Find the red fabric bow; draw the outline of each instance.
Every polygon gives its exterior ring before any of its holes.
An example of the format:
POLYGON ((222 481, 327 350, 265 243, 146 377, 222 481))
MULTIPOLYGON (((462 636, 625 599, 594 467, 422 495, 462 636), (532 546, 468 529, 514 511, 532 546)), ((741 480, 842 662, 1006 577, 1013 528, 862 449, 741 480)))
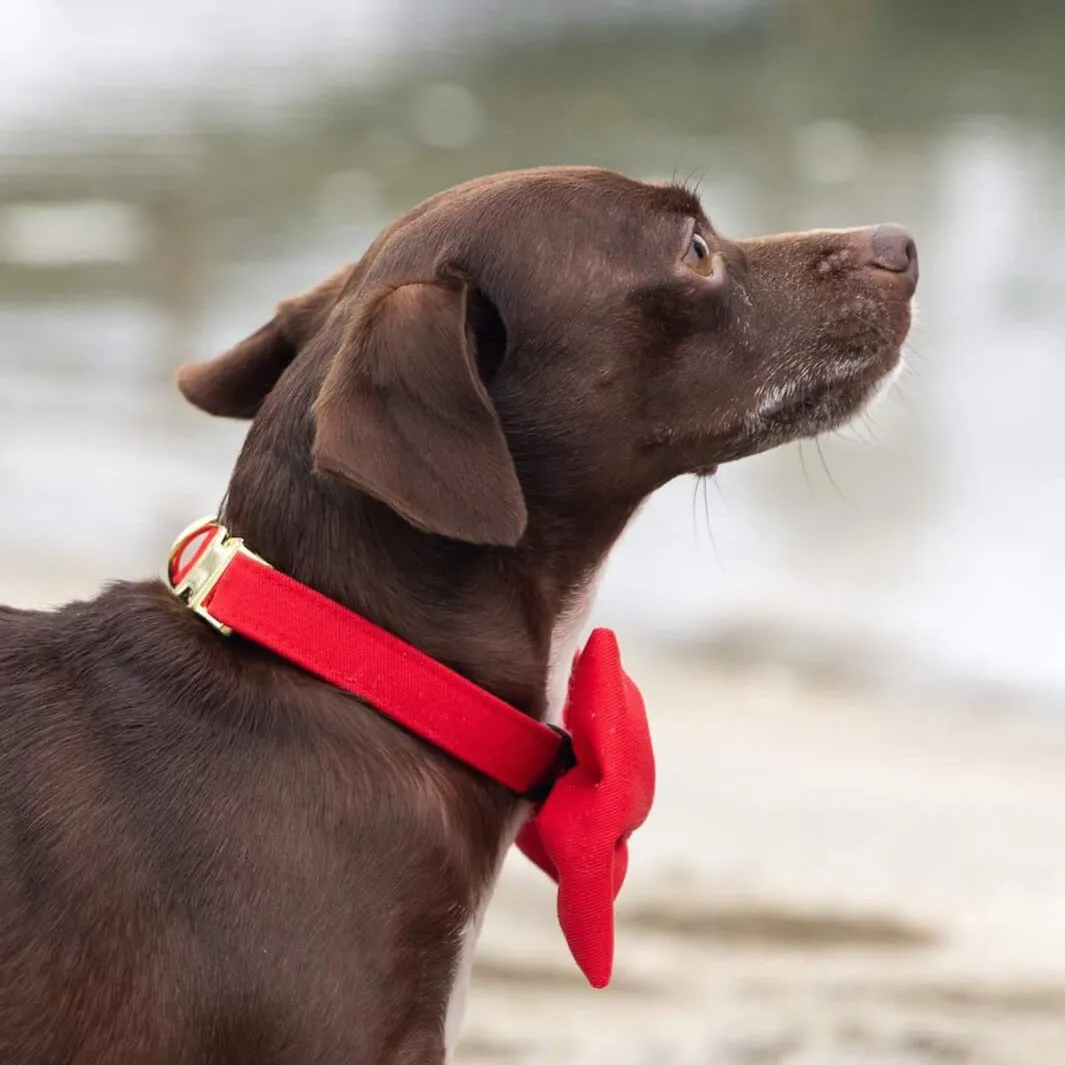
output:
POLYGON ((558 916, 574 958, 594 987, 605 987, 612 971, 614 933, 613 904, 627 872, 627 838, 647 817, 654 794, 654 764, 644 707, 638 689, 622 670, 616 638, 610 630, 596 629, 574 664, 564 716, 567 735, 534 720, 379 627, 271 567, 212 518, 191 525, 172 546, 167 575, 172 590, 191 609, 224 634, 238 633, 361 699, 408 730, 525 798, 551 788, 516 842, 523 852, 559 883, 558 916), (576 764, 559 765, 570 744, 576 764))
POLYGON ((622 669, 616 637, 609 630, 597 629, 577 658, 571 677, 563 724, 570 733, 577 764, 557 780, 547 799, 519 834, 517 844, 524 854, 559 883, 558 918, 572 954, 593 987, 602 988, 610 981, 614 944, 614 902, 622 886, 628 866, 628 838, 645 820, 652 805, 655 783, 654 759, 641 692, 622 669))

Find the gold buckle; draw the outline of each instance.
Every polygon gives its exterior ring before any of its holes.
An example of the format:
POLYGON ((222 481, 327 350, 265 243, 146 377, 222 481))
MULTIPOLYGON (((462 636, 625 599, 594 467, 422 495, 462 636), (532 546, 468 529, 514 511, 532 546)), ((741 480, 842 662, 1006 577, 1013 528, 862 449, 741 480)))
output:
POLYGON ((236 555, 242 555, 269 568, 269 563, 248 549, 241 538, 230 536, 228 529, 212 517, 191 523, 174 541, 168 557, 167 582, 174 594, 194 612, 222 634, 228 636, 233 630, 211 614, 203 604, 236 555), (200 532, 211 538, 206 546, 200 549, 199 557, 176 584, 172 579, 180 556, 200 532))

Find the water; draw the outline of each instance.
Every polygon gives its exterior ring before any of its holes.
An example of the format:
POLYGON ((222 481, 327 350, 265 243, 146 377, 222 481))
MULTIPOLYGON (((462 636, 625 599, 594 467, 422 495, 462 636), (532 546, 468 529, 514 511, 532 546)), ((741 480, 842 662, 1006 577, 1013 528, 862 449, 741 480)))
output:
POLYGON ((129 575, 157 571, 172 534, 218 501, 243 429, 184 410, 167 381, 177 362, 211 355, 258 326, 276 301, 355 257, 387 220, 433 189, 491 169, 551 161, 594 161, 642 176, 701 175, 704 200, 721 230, 734 234, 898 219, 916 232, 922 255, 920 313, 904 379, 868 421, 820 448, 807 443, 725 469, 703 495, 687 480, 652 499, 619 546, 605 580, 597 616, 634 636, 680 638, 720 655, 786 661, 887 684, 955 680, 976 691, 1065 693, 1065 559, 1065 426, 1058 410, 1065 387, 1065 85, 1052 41, 1065 38, 1065 17, 1022 3, 1004 25, 992 5, 976 6, 964 23, 941 25, 920 5, 869 3, 747 6, 748 22, 722 21, 737 5, 688 5, 691 27, 655 26, 627 34, 616 4, 579 12, 595 29, 539 46, 530 31, 559 26, 560 6, 544 4, 545 23, 492 23, 493 47, 469 44, 463 27, 484 28, 483 5, 452 4, 413 24, 407 6, 311 0, 300 11, 258 4, 96 5, 18 0, 0 11, 0 39, 17 42, 0 68, 0 540, 8 569, 51 590, 64 574, 129 575))

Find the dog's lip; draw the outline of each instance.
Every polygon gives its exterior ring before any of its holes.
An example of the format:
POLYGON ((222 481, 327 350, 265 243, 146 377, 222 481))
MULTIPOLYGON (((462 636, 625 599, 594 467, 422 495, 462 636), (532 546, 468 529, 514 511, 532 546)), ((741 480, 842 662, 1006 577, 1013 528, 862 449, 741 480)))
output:
POLYGON ((798 418, 806 411, 815 422, 821 420, 822 407, 834 400, 845 400, 856 409, 860 407, 864 398, 876 390, 877 385, 892 373, 902 356, 901 346, 891 351, 890 358, 885 358, 883 353, 858 360, 851 360, 826 369, 824 373, 807 382, 794 382, 770 390, 762 405, 749 421, 751 428, 758 431, 798 418))
POLYGON ((890 373, 890 367, 882 367, 879 359, 869 358, 854 364, 834 367, 808 382, 792 383, 772 389, 757 413, 761 419, 770 419, 800 407, 819 402, 828 397, 831 393, 848 391, 851 387, 867 382, 872 384, 872 379, 890 373))

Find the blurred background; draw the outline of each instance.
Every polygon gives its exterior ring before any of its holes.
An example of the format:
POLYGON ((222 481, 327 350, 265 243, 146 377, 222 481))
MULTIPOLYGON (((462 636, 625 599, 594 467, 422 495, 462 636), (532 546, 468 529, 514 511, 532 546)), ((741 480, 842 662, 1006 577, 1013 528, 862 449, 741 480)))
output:
POLYGON ((492 170, 548 163, 596 163, 640 177, 697 181, 711 220, 728 235, 899 220, 916 234, 922 260, 919 312, 901 382, 851 430, 725 468, 709 486, 677 481, 651 500, 612 557, 595 616, 623 634, 631 669, 645 687, 661 761, 660 803, 636 848, 621 918, 618 985, 603 995, 582 989, 559 943, 548 887, 512 862, 485 935, 462 1061, 721 1062, 730 1065, 1065 1062, 1065 507, 1065 66, 1065 6, 1037 0, 308 0, 292 3, 239 0, 4 0, 0 13, 0 599, 35 606, 90 594, 106 579, 159 573, 175 532, 217 506, 244 430, 186 409, 169 383, 177 364, 215 355, 269 318, 274 303, 355 258, 386 222, 435 190, 492 170))

